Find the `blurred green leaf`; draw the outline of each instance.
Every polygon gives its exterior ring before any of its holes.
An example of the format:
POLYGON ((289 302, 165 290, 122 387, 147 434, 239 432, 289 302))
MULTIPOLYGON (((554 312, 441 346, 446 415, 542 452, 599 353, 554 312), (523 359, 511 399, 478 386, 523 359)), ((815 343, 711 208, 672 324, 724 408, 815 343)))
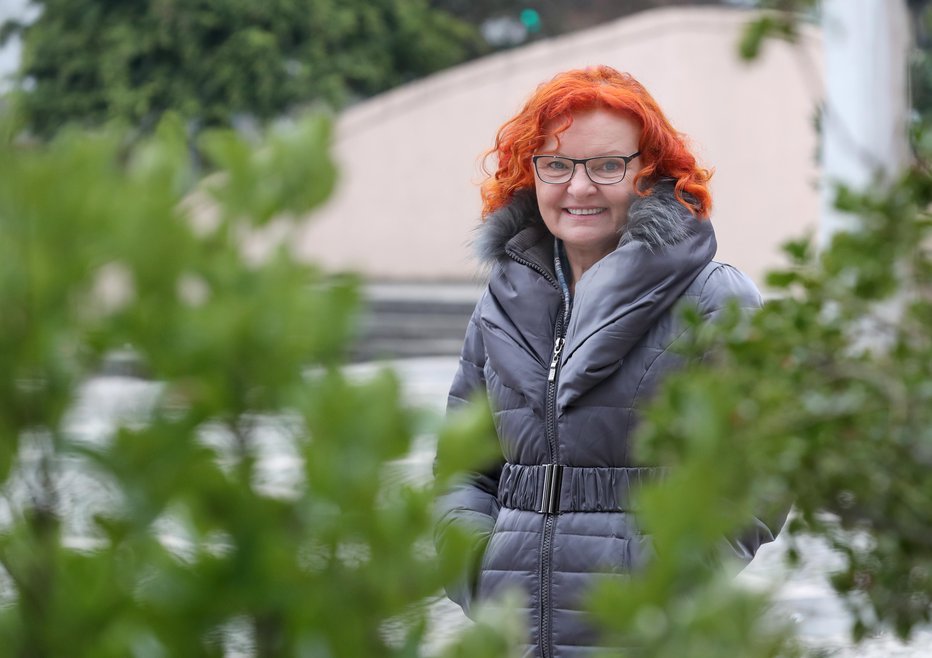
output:
POLYGON ((476 400, 451 414, 439 432, 436 459, 434 467, 435 486, 439 492, 449 487, 456 478, 469 471, 482 471, 501 458, 501 451, 492 421, 492 415, 486 398, 476 400))
MULTIPOLYGON (((51 144, 0 142, 0 220, 6 238, 0 246, 0 299, 6 310, 0 318, 0 480, 10 508, 0 538, 0 644, 16 655, 93 657, 156 656, 223 656, 237 642, 257 656, 307 655, 418 656, 428 628, 426 600, 440 589, 442 570, 431 548, 433 488, 405 478, 398 462, 410 453, 417 415, 402 403, 399 381, 389 370, 360 381, 341 370, 349 343, 354 337, 359 297, 357 276, 327 274, 295 260, 288 247, 295 225, 276 218, 306 212, 323 201, 333 185, 333 168, 328 154, 329 120, 320 117, 297 121, 250 140, 231 132, 210 132, 204 139, 218 172, 197 183, 181 119, 168 114, 153 134, 128 140, 116 126, 91 135, 65 129, 51 144), (115 354, 149 377, 147 401, 134 413, 102 423, 108 404, 91 407, 88 433, 75 428, 75 413, 90 388, 100 384, 116 402, 133 381, 98 376, 115 354), (258 237, 243 228, 279 231, 276 244, 256 255, 258 237)), ((513 643, 492 628, 482 636, 492 656, 504 654, 513 643)))

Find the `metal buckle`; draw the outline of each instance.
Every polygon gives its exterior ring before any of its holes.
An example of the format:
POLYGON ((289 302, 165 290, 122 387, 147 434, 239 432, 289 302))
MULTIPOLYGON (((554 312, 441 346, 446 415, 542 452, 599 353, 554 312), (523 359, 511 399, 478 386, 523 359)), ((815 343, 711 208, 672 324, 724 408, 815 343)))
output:
POLYGON ((544 481, 541 499, 541 503, 538 511, 542 514, 555 514, 559 512, 559 507, 563 470, 563 465, 559 464, 545 464, 545 470, 544 481))

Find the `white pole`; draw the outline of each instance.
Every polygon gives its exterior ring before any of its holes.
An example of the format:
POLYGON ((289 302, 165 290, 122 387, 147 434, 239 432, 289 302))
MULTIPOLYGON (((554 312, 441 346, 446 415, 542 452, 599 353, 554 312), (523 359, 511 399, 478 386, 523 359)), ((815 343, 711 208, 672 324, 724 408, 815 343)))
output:
POLYGON ((889 183, 901 172, 909 157, 907 134, 907 61, 910 44, 909 18, 904 0, 824 0, 822 21, 825 59, 826 103, 822 126, 822 216, 818 238, 820 246, 826 246, 835 232, 852 228, 852 217, 834 208, 836 183, 841 183, 856 190, 865 190, 873 183, 889 183))

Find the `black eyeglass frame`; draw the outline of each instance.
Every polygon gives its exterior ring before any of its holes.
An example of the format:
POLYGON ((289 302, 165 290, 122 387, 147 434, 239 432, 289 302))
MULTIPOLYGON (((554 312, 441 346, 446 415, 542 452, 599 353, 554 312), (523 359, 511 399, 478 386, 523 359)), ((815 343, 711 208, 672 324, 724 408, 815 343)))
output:
POLYGON ((546 184, 562 185, 571 181, 577 165, 582 164, 586 175, 593 184, 600 185, 611 185, 619 183, 625 179, 629 162, 640 155, 640 151, 637 151, 633 154, 628 156, 614 155, 598 156, 581 159, 576 159, 563 156, 542 154, 531 156, 535 174, 540 181, 546 184), (603 159, 613 159, 616 158, 624 162, 625 168, 622 177, 616 181, 608 182, 600 182, 593 179, 587 165, 588 161, 603 159), (545 158, 559 159, 571 162, 573 166, 569 173, 569 177, 564 181, 559 182, 555 181, 547 181, 541 175, 538 169, 538 161, 545 158))

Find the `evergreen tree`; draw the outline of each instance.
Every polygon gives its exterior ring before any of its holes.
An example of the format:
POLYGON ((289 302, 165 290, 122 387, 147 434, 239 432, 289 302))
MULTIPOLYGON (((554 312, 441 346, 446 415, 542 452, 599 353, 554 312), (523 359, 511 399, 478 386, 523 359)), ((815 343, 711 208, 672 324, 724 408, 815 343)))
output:
POLYGON ((97 0, 36 0, 42 12, 32 24, 6 23, 2 34, 22 36, 23 50, 19 81, 19 105, 29 126, 37 135, 50 136, 68 121, 93 126, 117 118, 135 125, 152 126, 167 109, 199 125, 229 125, 239 114, 266 120, 301 104, 320 102, 336 107, 465 60, 481 52, 481 41, 472 27, 420 0, 269 0, 263 3, 238 0, 163 0, 120 2, 97 0))

